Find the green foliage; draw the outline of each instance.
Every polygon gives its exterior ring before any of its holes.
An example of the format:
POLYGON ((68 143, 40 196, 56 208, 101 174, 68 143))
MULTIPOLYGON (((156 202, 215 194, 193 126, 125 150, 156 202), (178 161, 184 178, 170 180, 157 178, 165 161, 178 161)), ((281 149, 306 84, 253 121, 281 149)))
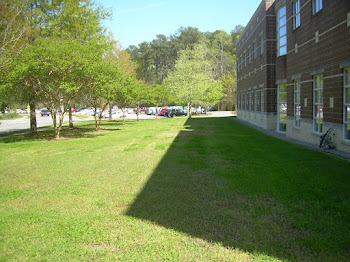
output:
POLYGON ((147 84, 163 84, 163 83, 167 76, 169 71, 173 70, 180 51, 188 48, 192 49, 197 44, 201 42, 204 38, 204 34, 200 32, 197 28, 190 27, 186 28, 181 27, 174 35, 168 37, 161 35, 157 35, 157 38, 149 43, 146 42, 140 43, 138 47, 134 46, 130 46, 128 49, 133 60, 139 65, 137 71, 138 79, 142 80, 147 84))
POLYGON ((221 106, 222 110, 235 110, 236 101, 236 97, 237 83, 235 75, 231 73, 228 74, 224 75, 223 75, 220 80, 222 84, 223 90, 222 88, 223 96, 223 97, 221 101, 221 106))
POLYGON ((233 44, 231 40, 231 36, 224 31, 217 31, 212 34, 208 36, 208 55, 213 62, 214 68, 214 78, 219 79, 222 75, 232 73, 232 70, 234 70, 234 65, 232 60, 232 56, 233 44))
POLYGON ((51 112, 57 138, 63 123, 63 117, 67 109, 71 106, 72 102, 84 97, 83 93, 93 94, 104 100, 112 100, 111 90, 116 86, 113 82, 120 82, 121 71, 115 66, 110 65, 102 58, 111 47, 112 42, 107 37, 101 22, 110 15, 103 8, 96 6, 91 0, 68 0, 66 1, 35 1, 26 3, 31 30, 28 39, 27 47, 23 49, 18 58, 8 67, 10 76, 5 82, 10 83, 4 93, 13 93, 19 98, 30 100, 34 107, 36 102, 41 101, 51 112), (60 107, 59 124, 55 123, 57 116, 56 111, 60 107))
MULTIPOLYGON (((170 92, 178 103, 186 105, 190 108, 194 105, 201 105, 209 91, 208 90, 215 81, 211 78, 212 68, 210 62, 206 58, 205 49, 205 45, 197 45, 192 49, 188 49, 180 51, 180 56, 176 63, 174 70, 170 72, 166 81, 166 85, 168 86, 170 92)), ((191 112, 188 113, 189 117, 191 117, 191 112)))
POLYGON ((101 6, 96 6, 92 0, 61 0, 59 1, 53 1, 50 7, 50 11, 47 15, 48 17, 49 27, 44 29, 45 34, 49 36, 54 36, 65 39, 74 40, 84 43, 98 39, 103 42, 106 38, 105 33, 105 28, 101 25, 101 20, 106 19, 111 15, 101 6))
POLYGON ((0 120, 7 120, 19 118, 21 117, 18 113, 14 112, 9 112, 11 113, 1 114, 0 115, 0 120))
MULTIPOLYGON (((223 31, 202 33, 196 28, 191 27, 178 29, 175 34, 168 37, 161 35, 157 35, 157 38, 149 43, 143 42, 137 46, 129 46, 128 51, 131 55, 132 60, 138 64, 137 73, 138 79, 142 80, 149 85, 154 84, 163 84, 172 70, 175 70, 175 65, 180 56, 182 51, 187 49, 194 50, 196 45, 201 44, 207 61, 210 61, 211 65, 210 73, 211 77, 217 80, 222 79, 224 75, 232 74, 235 79, 236 77, 235 55, 237 38, 242 32, 243 26, 237 26, 232 30, 231 35, 223 31)), ((217 101, 224 107, 233 107, 235 101, 228 88, 223 83, 223 92, 230 95, 223 96, 221 100, 217 101)))
POLYGON ((24 0, 2 0, 0 3, 0 70, 6 70, 6 66, 15 58, 17 53, 26 45, 26 39, 29 35, 30 29, 30 23, 29 14, 27 8, 28 1, 24 0))
POLYGON ((166 85, 153 85, 151 88, 152 98, 151 103, 157 106, 163 105, 164 106, 172 103, 174 99, 173 95, 168 90, 166 85))

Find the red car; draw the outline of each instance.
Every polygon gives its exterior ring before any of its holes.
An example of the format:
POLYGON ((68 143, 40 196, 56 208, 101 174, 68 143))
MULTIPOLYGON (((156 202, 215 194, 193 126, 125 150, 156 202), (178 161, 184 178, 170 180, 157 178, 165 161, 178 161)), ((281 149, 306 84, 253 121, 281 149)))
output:
POLYGON ((162 108, 162 109, 159 114, 161 116, 167 116, 168 113, 170 109, 168 108, 162 108))

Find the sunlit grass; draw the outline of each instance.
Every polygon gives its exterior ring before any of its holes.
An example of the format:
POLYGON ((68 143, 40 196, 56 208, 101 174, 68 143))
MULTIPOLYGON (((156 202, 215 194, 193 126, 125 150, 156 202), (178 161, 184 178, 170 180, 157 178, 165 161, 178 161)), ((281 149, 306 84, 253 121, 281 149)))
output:
POLYGON ((61 261, 101 260, 124 261, 296 261, 349 261, 349 162, 265 136, 228 118, 212 118, 187 120, 183 118, 141 121, 128 121, 126 126, 122 126, 120 121, 103 121, 103 130, 96 132, 93 122, 79 123, 75 129, 64 128, 62 132, 63 140, 54 141, 53 130, 40 131, 40 137, 19 136, 0 139, 0 260, 61 261))
POLYGON ((10 120, 19 118, 23 117, 23 116, 15 112, 13 113, 8 113, 4 114, 0 113, 0 120, 10 120))

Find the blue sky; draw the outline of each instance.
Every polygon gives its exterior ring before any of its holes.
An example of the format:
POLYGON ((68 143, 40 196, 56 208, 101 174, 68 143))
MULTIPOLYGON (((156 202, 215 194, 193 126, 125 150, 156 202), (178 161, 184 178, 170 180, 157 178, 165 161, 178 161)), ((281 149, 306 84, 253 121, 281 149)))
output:
POLYGON ((109 31, 113 32, 115 39, 120 41, 123 47, 127 47, 130 45, 137 45, 144 41, 149 42, 156 38, 156 35, 161 34, 168 36, 175 33, 178 28, 191 26, 197 28, 203 32, 213 32, 217 30, 223 30, 229 33, 234 29, 236 25, 246 25, 258 6, 261 0, 203 0, 199 1, 183 0, 96 0, 96 2, 101 4, 113 12, 111 21, 106 21, 105 25, 109 31))

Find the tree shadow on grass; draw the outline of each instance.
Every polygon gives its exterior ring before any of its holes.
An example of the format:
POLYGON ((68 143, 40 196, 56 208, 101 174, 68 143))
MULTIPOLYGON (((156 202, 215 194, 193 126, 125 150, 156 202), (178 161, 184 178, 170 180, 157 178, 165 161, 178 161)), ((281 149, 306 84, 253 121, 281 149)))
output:
MULTIPOLYGON (((267 192, 262 191, 258 194, 245 194, 229 186, 228 177, 244 170, 254 173, 254 169, 236 155, 235 144, 216 137, 208 138, 206 133, 214 131, 207 127, 214 123, 209 119, 189 119, 184 128, 177 136, 165 155, 142 190, 127 211, 126 215, 150 221, 165 227, 186 233, 196 238, 200 238, 210 242, 220 243, 229 248, 236 248, 262 257, 296 261, 323 261, 336 258, 340 261, 348 254, 341 253, 340 259, 336 252, 324 254, 307 242, 313 239, 309 236, 308 228, 304 229, 295 226, 295 217, 291 216, 290 203, 276 199, 267 192)), ((244 130, 235 131, 232 127, 232 135, 229 139, 238 139, 244 144, 244 139, 254 140, 254 134, 246 134, 244 130)), ((302 221, 312 221, 316 219, 321 219, 321 225, 327 228, 328 224, 326 219, 314 217, 312 213, 300 214, 302 221)), ((304 199, 299 200, 305 202, 304 209, 311 208, 313 199, 304 199)), ((277 190, 283 190, 283 184, 276 182, 270 186, 277 190)), ((297 194, 303 190, 291 181, 290 185, 297 194)), ((333 241, 331 237, 327 240, 327 232, 325 241, 333 241)), ((270 159, 270 164, 274 165, 274 160, 270 159)), ((251 181, 242 181, 248 185, 251 181)), ((213 133, 214 137, 221 134, 213 133)), ((286 151, 289 145, 285 144, 286 151)), ((226 126, 216 128, 228 128, 226 126)))
MULTIPOLYGON (((98 130, 95 129, 95 122, 81 122, 73 127, 75 128, 70 128, 66 126, 62 127, 60 134, 60 139, 55 140, 55 132, 53 128, 39 129, 38 131, 38 135, 32 136, 29 134, 16 134, 12 136, 11 135, 6 137, 0 138, 0 143, 14 143, 26 141, 38 141, 42 140, 49 141, 56 141, 74 139, 83 138, 90 139, 95 138, 99 136, 103 136, 105 132, 113 132, 121 130, 122 122, 118 121, 110 121, 103 121, 101 124, 101 128, 98 130)), ((127 124, 132 124, 131 122, 127 124)))

